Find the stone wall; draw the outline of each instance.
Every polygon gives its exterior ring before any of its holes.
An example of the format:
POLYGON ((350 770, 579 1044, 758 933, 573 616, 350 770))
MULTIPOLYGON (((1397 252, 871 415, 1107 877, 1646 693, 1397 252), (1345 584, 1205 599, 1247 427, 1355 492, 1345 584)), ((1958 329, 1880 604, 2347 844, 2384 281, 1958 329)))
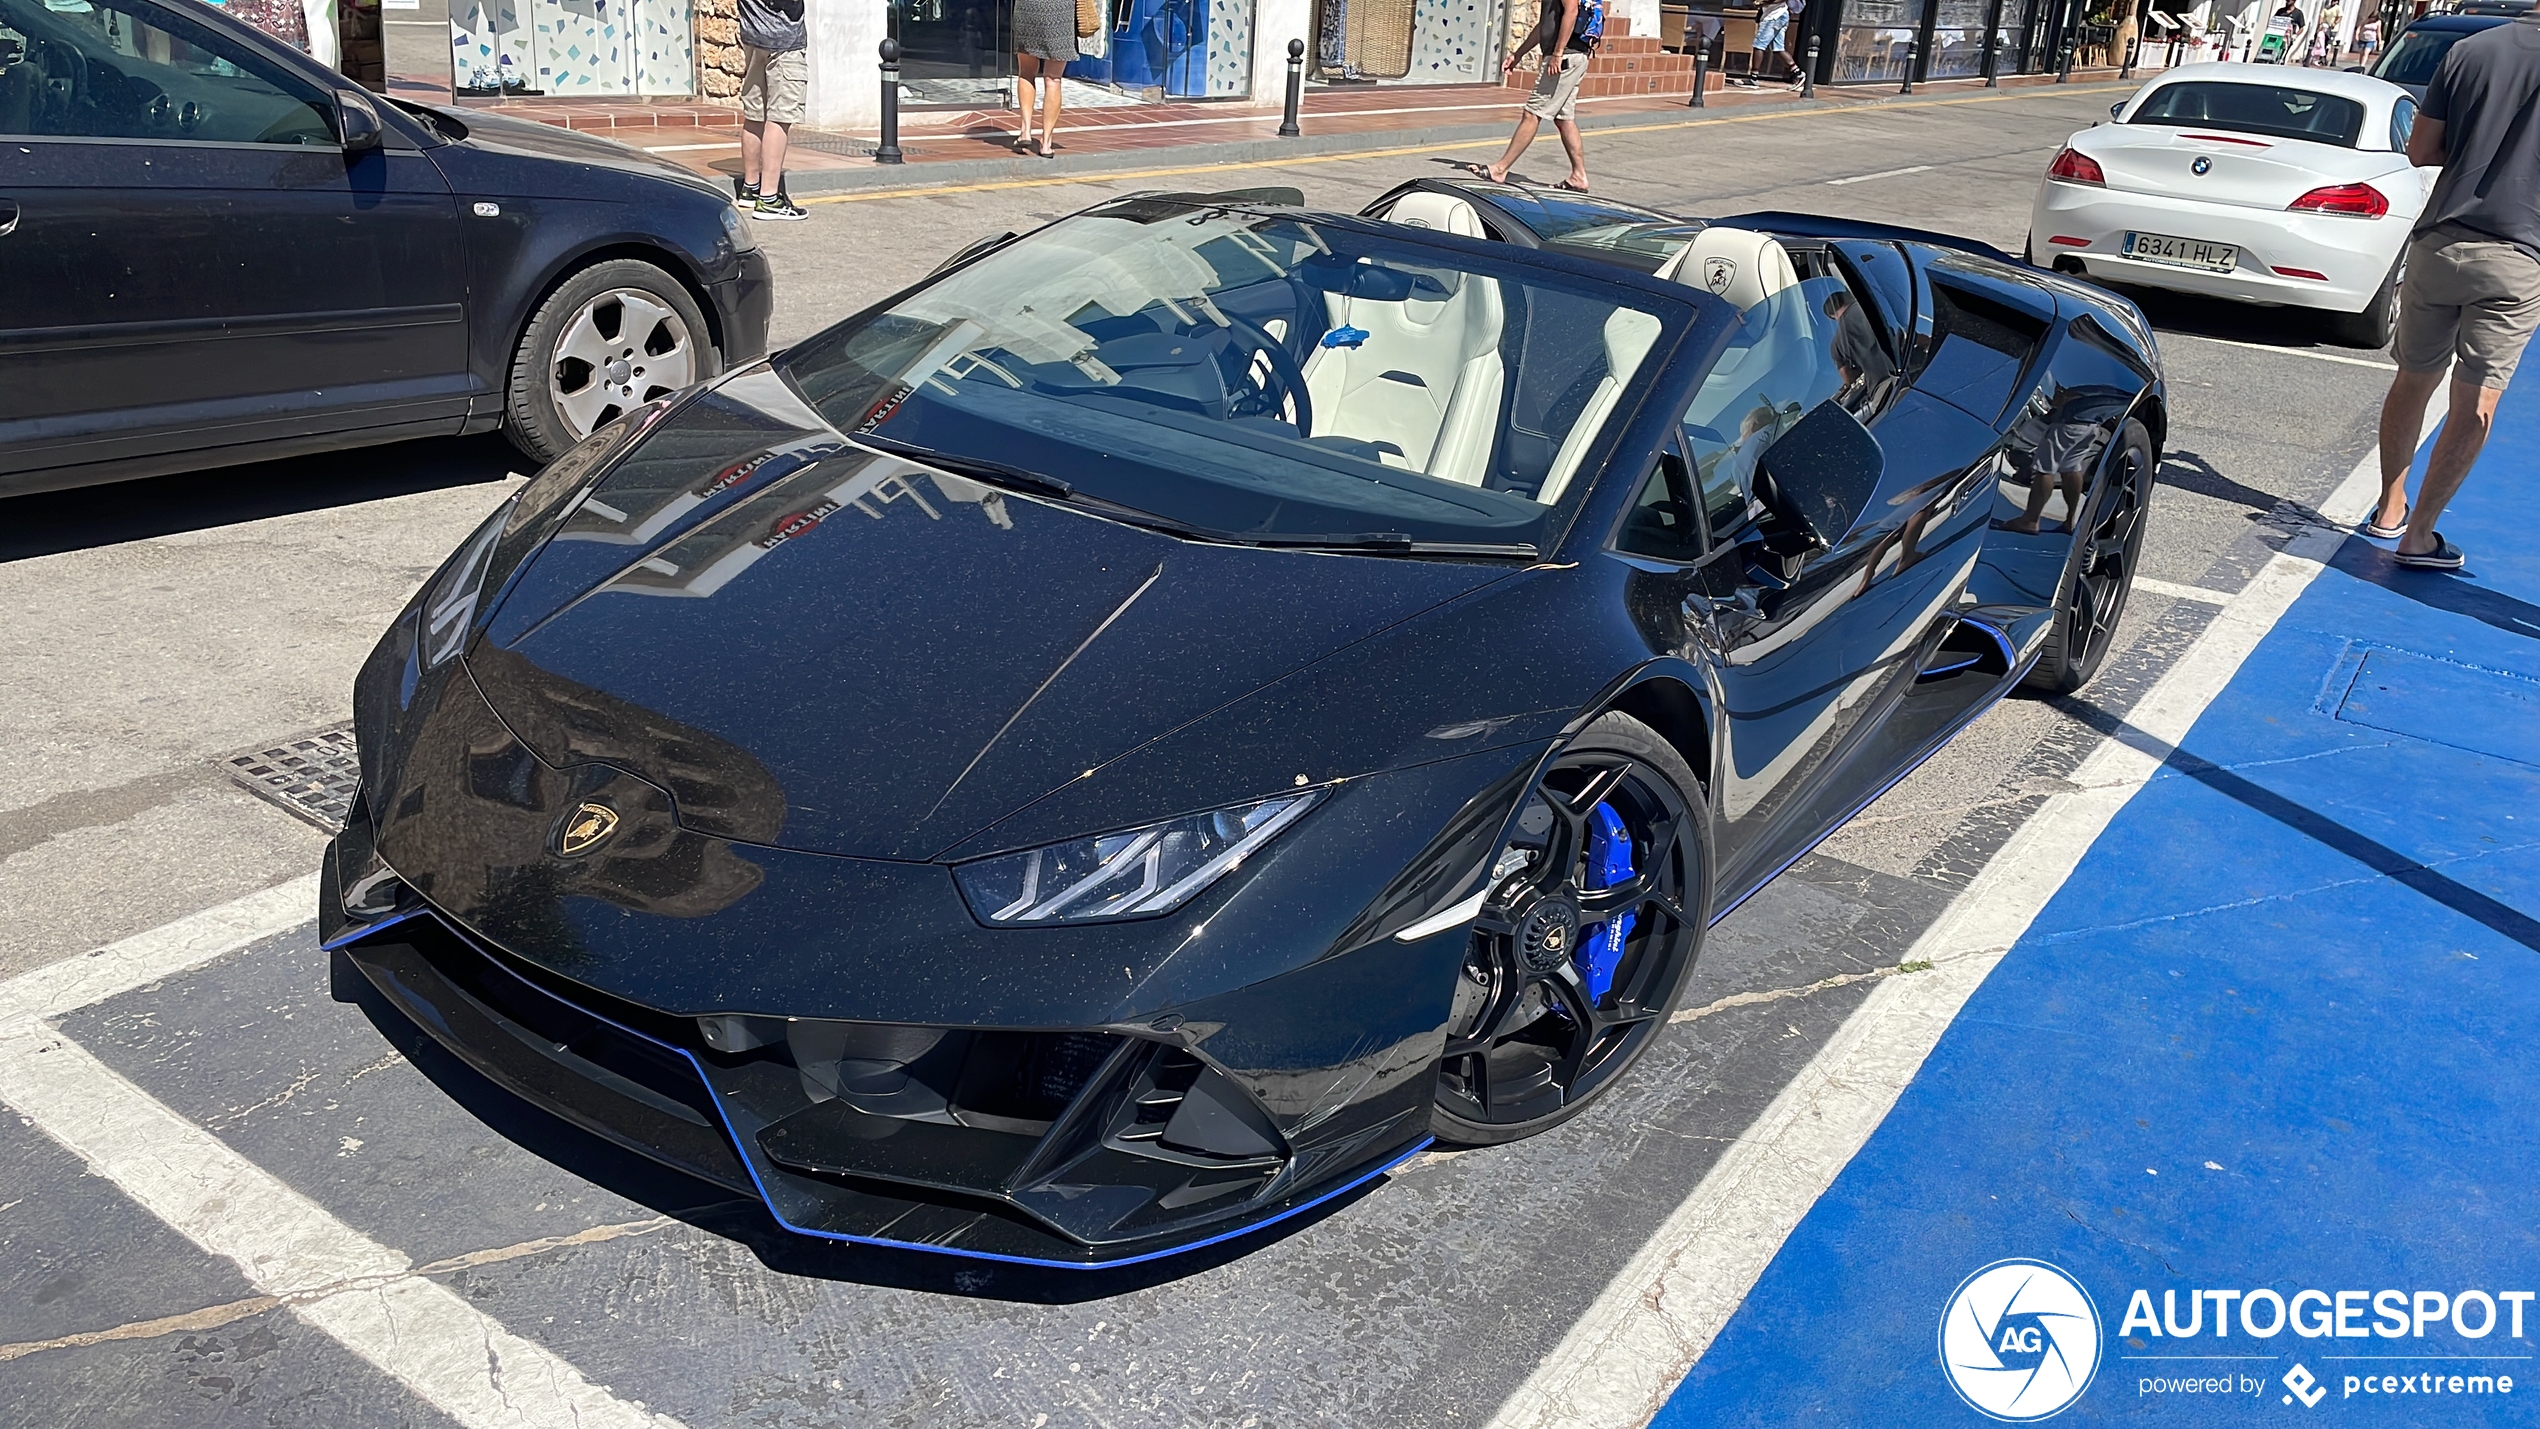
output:
POLYGON ((737 17, 737 0, 695 0, 694 14, 697 39, 697 76, 701 98, 730 102, 737 101, 744 69, 744 54, 740 44, 737 17))

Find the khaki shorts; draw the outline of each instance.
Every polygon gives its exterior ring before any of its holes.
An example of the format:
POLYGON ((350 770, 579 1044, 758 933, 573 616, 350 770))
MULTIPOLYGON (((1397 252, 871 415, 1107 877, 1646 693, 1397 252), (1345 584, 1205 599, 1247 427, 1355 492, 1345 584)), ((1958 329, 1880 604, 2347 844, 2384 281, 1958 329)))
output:
POLYGON ((1540 119, 1566 120, 1576 118, 1578 91, 1589 69, 1590 56, 1576 51, 1564 51, 1557 66, 1549 66, 1544 69, 1523 108, 1540 119))
POLYGON ((2457 359, 2456 380, 2498 390, 2507 387, 2526 345, 2540 323, 2540 262, 2518 247, 2445 224, 2415 238, 2409 251, 2393 350, 2400 368, 2413 372, 2438 372, 2457 359))
POLYGON ((739 100, 744 119, 790 124, 802 123, 806 113, 807 67, 805 50, 773 52, 745 46, 745 71, 739 100))

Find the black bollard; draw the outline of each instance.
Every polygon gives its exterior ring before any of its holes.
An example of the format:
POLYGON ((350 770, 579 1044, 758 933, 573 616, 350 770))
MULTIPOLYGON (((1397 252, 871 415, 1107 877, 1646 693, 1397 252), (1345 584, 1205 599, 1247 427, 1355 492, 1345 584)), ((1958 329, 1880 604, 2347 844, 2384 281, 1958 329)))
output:
POLYGON ((2140 42, 2138 38, 2129 41, 2120 68, 2118 78, 2123 81, 2131 78, 2138 58, 2140 42))
POLYGON ((2000 32, 1997 27, 1988 31, 1981 59, 1981 70, 1985 89, 1998 88, 1998 69, 2000 32))
POLYGON ((1694 52, 1693 89, 1687 103, 1687 107, 1705 107, 1711 42, 1709 35, 1705 34, 1699 38, 1694 52))
POLYGON ((1303 60, 1305 45, 1301 39, 1292 39, 1287 46, 1287 77, 1283 121, 1277 132, 1280 137, 1297 137, 1301 135, 1300 114, 1303 60))
POLYGON ((2067 36, 2062 45, 2055 83, 2060 84, 2068 82, 2070 73, 2076 59, 2077 45, 2067 36))
POLYGON ((1913 92, 1913 77, 1919 51, 1919 33, 1909 43, 1904 69, 1904 76, 1898 93, 1910 96, 1913 92))
POLYGON ((1814 99, 1816 80, 1816 70, 1818 66, 1819 37, 1812 33, 1807 40, 1805 68, 1802 77, 1802 98, 1814 99))
POLYGON ((899 59, 900 47, 895 40, 887 37, 880 42, 881 123, 880 140, 874 155, 875 162, 890 165, 902 164, 903 156, 898 140, 899 59))

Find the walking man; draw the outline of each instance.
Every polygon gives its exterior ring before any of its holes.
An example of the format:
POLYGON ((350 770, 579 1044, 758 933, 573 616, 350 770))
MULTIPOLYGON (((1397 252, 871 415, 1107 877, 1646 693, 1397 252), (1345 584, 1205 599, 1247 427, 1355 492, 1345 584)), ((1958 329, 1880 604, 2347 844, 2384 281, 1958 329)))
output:
POLYGON ((1542 120, 1551 118, 1569 161, 1569 175, 1556 187, 1582 193, 1589 191, 1583 145, 1576 122, 1577 92, 1587 75, 1594 49, 1602 34, 1605 0, 1542 0, 1537 24, 1513 47, 1503 65, 1503 74, 1512 72, 1521 57, 1540 47, 1545 65, 1503 154, 1490 165, 1462 164, 1459 168, 1495 183, 1502 183, 1536 137, 1542 120))
POLYGON ((760 219, 796 222, 809 216, 784 191, 784 167, 790 127, 805 118, 807 75, 804 0, 738 0, 739 28, 746 60, 741 94, 743 174, 736 180, 736 206, 760 219))
POLYGON ((2364 534, 2397 541, 2395 560, 2404 567, 2459 570, 2465 558, 2435 527, 2483 448, 2496 407, 2540 318, 2540 141, 2529 121, 2540 94, 2540 23, 2527 17, 2464 37, 2440 61, 2407 144, 2408 158, 2419 166, 2442 165, 2442 173, 2416 224, 2406 262, 2393 354, 2398 367, 2379 422, 2383 494, 2364 534), (2424 407, 2449 367, 2448 411, 2412 511, 2404 491, 2424 407))

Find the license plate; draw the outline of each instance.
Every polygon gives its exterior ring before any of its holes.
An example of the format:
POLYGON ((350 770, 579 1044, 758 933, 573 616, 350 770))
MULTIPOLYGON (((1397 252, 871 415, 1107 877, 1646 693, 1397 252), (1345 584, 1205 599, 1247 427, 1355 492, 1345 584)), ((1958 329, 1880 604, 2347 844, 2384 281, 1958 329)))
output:
POLYGON ((2232 271, 2238 262, 2236 245, 2157 234, 2127 231, 2123 239, 2123 252, 2128 257, 2172 266, 2218 272, 2232 271))

